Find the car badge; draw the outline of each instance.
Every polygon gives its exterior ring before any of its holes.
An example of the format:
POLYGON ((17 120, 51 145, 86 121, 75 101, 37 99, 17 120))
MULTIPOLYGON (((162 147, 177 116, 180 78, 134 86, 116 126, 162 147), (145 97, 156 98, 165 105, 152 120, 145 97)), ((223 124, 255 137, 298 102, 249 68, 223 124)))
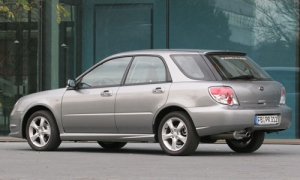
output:
POLYGON ((264 91, 264 86, 263 88, 262 86, 258 88, 260 91, 264 91))

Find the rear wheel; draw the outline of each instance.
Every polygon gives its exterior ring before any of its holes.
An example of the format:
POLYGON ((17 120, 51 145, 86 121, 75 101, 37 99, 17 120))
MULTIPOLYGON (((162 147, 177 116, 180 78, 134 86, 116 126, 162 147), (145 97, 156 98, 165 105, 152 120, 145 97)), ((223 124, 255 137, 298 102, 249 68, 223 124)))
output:
POLYGON ((59 137, 59 132, 55 119, 51 113, 48 111, 42 110, 36 112, 31 115, 27 123, 26 128, 26 134, 27 140, 32 149, 40 151, 49 151, 57 149, 61 142, 60 135, 59 137))
POLYGON ((262 131, 254 131, 249 138, 245 138, 241 140, 226 140, 226 142, 230 148, 234 151, 238 153, 251 153, 255 151, 260 148, 263 143, 265 135, 266 134, 262 131))
POLYGON ((190 118, 187 114, 183 112, 178 111, 176 112, 172 112, 168 114, 164 117, 160 123, 158 131, 158 139, 161 147, 167 154, 172 155, 188 155, 194 152, 198 146, 199 142, 199 138, 195 128, 190 118))
POLYGON ((126 145, 128 143, 126 142, 104 142, 98 141, 98 144, 105 149, 120 149, 126 145))

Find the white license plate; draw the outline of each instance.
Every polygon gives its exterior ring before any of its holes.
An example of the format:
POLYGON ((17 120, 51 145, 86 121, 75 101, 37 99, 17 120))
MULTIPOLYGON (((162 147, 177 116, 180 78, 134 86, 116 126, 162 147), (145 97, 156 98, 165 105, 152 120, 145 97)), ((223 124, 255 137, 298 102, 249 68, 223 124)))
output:
POLYGON ((254 121, 255 119, 255 124, 258 125, 274 125, 278 124, 279 120, 278 121, 278 116, 276 115, 266 115, 262 116, 255 116, 254 121))

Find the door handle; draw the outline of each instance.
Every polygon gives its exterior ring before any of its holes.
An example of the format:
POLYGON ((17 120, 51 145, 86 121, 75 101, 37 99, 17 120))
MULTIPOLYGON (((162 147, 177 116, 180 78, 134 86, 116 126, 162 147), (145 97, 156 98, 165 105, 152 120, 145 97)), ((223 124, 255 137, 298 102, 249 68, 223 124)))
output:
POLYGON ((105 90, 101 92, 101 96, 104 97, 109 97, 113 95, 113 91, 111 90, 105 90))
POLYGON ((154 94, 158 94, 166 92, 165 91, 163 87, 158 87, 154 89, 153 92, 154 94))

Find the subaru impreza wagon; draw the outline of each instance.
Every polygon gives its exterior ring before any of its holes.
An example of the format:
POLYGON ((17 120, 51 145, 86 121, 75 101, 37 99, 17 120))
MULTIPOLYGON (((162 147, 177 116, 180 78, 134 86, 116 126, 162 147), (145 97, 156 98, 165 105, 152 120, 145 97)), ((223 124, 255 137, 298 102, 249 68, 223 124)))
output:
POLYGON ((213 143, 220 139, 225 139, 229 147, 234 151, 244 153, 255 152, 262 144, 266 133, 273 133, 287 129, 291 123, 291 109, 285 105, 285 89, 282 84, 275 81, 251 59, 244 53, 240 52, 205 50, 143 50, 116 54, 105 59, 96 64, 74 80, 69 80, 66 88, 35 93, 26 96, 19 99, 11 113, 10 120, 11 137, 26 138, 32 149, 40 151, 57 149, 62 141, 96 141, 105 149, 118 149, 124 147, 127 142, 158 142, 163 150, 170 155, 188 155, 195 151, 199 143, 213 143))

